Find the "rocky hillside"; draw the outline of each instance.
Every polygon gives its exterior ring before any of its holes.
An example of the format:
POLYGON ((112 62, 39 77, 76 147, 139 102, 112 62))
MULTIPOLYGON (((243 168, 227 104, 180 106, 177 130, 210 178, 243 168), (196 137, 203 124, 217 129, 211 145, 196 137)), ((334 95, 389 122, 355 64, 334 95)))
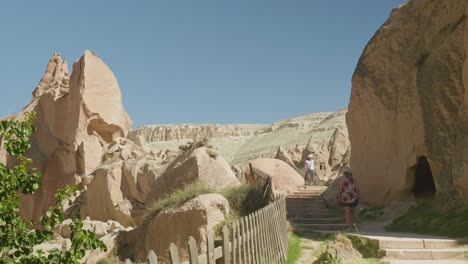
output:
POLYGON ((352 91, 347 118, 350 140, 353 147, 351 155, 354 173, 359 179, 360 188, 365 201, 374 204, 381 204, 394 200, 406 199, 421 193, 431 194, 456 190, 462 196, 468 199, 468 87, 466 81, 468 77, 468 40, 467 36, 468 22, 466 15, 468 5, 466 0, 412 0, 394 9, 389 18, 376 33, 363 52, 359 61, 352 80, 352 91))
POLYGON ((208 139, 213 148, 232 165, 241 165, 255 158, 262 157, 275 157, 277 151, 280 146, 288 150, 292 150, 298 147, 302 150, 310 140, 320 143, 329 141, 336 129, 340 129, 347 136, 347 131, 345 120, 346 108, 335 112, 326 112, 309 114, 279 121, 269 125, 245 124, 232 125, 198 124, 155 125, 139 127, 129 132, 129 139, 141 142, 154 152, 160 152, 161 150, 178 151, 179 146, 194 141, 202 139, 208 139))

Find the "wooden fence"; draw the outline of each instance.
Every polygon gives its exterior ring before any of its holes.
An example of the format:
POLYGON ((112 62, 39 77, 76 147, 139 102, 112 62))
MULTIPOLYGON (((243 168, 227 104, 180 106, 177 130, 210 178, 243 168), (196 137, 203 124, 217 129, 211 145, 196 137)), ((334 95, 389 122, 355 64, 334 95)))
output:
MULTIPOLYGON (((215 238, 212 230, 208 232, 206 253, 199 255, 198 252, 195 239, 191 236, 188 241, 189 256, 187 261, 181 261, 179 255, 177 247, 172 243, 169 248, 170 264, 213 264, 217 263, 230 264, 282 264, 286 262, 288 251, 288 236, 286 214, 286 203, 285 196, 276 196, 273 202, 259 210, 237 221, 229 227, 223 225, 221 242, 221 246, 215 247, 215 238)), ((158 264, 158 258, 154 252, 150 251, 147 258, 147 264, 158 264)), ((125 264, 133 264, 130 260, 126 259, 125 264)))

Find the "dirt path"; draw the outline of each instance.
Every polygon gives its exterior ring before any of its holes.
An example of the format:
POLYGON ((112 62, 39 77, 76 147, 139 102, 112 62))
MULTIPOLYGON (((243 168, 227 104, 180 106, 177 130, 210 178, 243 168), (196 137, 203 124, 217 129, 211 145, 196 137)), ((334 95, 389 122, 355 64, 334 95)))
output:
POLYGON ((312 264, 315 260, 314 253, 315 249, 319 247, 321 243, 322 242, 312 240, 307 238, 301 238, 301 254, 300 258, 296 261, 296 264, 312 264))

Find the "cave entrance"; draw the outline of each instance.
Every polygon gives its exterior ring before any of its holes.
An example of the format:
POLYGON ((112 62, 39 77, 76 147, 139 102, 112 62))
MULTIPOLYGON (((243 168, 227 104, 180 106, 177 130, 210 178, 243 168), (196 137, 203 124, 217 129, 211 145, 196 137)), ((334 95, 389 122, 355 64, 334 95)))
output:
POLYGON ((425 156, 419 157, 414 171, 415 175, 415 179, 413 191, 415 198, 423 198, 434 197, 436 190, 435 185, 430 166, 425 156))

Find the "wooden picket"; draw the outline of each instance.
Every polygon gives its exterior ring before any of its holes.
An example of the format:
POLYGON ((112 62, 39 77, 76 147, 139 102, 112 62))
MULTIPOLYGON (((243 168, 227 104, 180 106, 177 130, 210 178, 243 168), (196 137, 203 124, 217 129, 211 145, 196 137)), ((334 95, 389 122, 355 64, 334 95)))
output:
MULTIPOLYGON (((169 264, 215 264, 219 260, 225 264, 281 264, 286 263, 288 247, 288 239, 286 213, 286 203, 285 196, 275 196, 274 201, 257 211, 233 223, 230 228, 223 225, 221 239, 221 246, 215 247, 215 238, 212 230, 209 231, 207 237, 207 247, 203 254, 199 255, 195 240, 192 236, 188 240, 188 260, 181 262, 179 258, 179 253, 175 244, 171 243, 169 247, 169 264)), ((147 259, 147 264, 158 264, 158 258, 153 251, 149 251, 147 259)), ((131 264, 132 262, 127 259, 124 264, 131 264)))

